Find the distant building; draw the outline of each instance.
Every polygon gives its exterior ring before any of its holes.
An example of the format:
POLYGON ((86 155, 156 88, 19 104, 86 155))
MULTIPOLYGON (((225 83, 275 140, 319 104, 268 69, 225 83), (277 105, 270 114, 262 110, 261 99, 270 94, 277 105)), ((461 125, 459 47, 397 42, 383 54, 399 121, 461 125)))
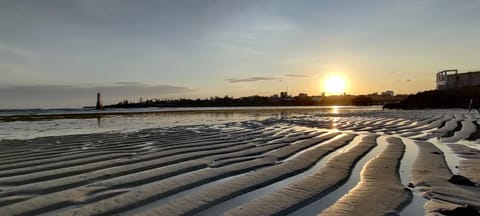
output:
POLYGON ((317 102, 321 102, 324 96, 312 96, 311 99, 312 101, 317 102))
POLYGON ((437 90, 442 90, 457 89, 465 87, 473 86, 477 86, 480 85, 480 71, 462 73, 458 73, 458 70, 454 69, 456 70, 446 70, 438 72, 436 78, 437 90))
POLYGON ((381 93, 382 96, 394 96, 394 91, 388 90, 386 91, 381 93))
POLYGON ((289 96, 288 95, 287 91, 283 92, 281 92, 280 95, 281 98, 285 98, 289 96))
POLYGON ((298 97, 297 95, 298 100, 303 101, 307 100, 308 96, 308 94, 304 93, 299 93, 298 97))
POLYGON ((280 100, 280 98, 278 94, 277 94, 270 96, 268 100, 270 102, 279 102, 280 100))

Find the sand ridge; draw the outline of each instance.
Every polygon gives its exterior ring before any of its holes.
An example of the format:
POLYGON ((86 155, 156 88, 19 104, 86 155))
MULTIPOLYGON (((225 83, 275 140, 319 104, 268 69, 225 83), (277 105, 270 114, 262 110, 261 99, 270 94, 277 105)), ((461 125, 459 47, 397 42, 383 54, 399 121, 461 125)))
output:
POLYGON ((453 209, 467 204, 479 209, 480 205, 480 189, 475 187, 452 184, 448 180, 453 175, 447 165, 441 151, 430 142, 422 142, 416 142, 419 147, 419 154, 412 170, 412 183, 416 190, 419 190, 423 195, 429 199, 425 206, 425 215, 435 215, 442 209, 453 209))
POLYGON ((340 184, 349 176, 353 164, 362 156, 377 145, 375 141, 376 136, 368 136, 363 138, 361 142, 347 151, 333 158, 327 162, 323 169, 317 171, 314 175, 308 176, 269 194, 263 197, 260 197, 244 205, 226 212, 226 215, 251 215, 255 214, 268 215, 276 215, 290 213, 312 200, 321 196, 327 193, 340 184))
POLYGON ((323 211, 318 215, 382 215, 391 210, 398 210, 404 204, 408 202, 411 196, 411 192, 401 183, 398 173, 399 163, 405 150, 403 142, 398 138, 387 138, 388 145, 385 150, 378 156, 367 163, 362 172, 360 181, 356 187, 352 189, 349 193, 336 202, 334 205, 323 211))

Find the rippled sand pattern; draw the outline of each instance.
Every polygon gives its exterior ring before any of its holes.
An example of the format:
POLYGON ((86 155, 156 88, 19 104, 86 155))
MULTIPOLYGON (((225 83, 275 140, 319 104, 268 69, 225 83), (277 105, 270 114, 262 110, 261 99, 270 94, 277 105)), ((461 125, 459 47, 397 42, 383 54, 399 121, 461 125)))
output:
POLYGON ((447 180, 454 174, 460 174, 480 184, 480 122, 478 114, 416 111, 379 112, 334 114, 308 114, 262 120, 212 125, 183 126, 151 129, 126 133, 106 133, 37 138, 28 140, 0 140, 0 215, 256 215, 317 215, 383 215, 391 211, 407 216, 412 210, 417 215, 438 215, 442 208, 451 209, 465 205, 480 209, 480 191, 477 186, 452 184, 447 180), (420 209, 412 207, 420 202, 420 209), (413 164, 410 168, 404 164, 413 164))

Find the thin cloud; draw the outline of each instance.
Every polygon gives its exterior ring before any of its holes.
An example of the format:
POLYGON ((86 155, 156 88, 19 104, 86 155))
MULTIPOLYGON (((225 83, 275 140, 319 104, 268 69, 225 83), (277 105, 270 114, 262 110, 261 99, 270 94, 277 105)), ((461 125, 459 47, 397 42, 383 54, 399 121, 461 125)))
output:
POLYGON ((23 64, 27 62, 25 56, 13 50, 3 49, 0 48, 0 65, 1 63, 12 64, 23 64))
POLYGON ((143 86, 144 84, 137 82, 116 82, 115 84, 123 86, 143 86))
POLYGON ((247 77, 249 78, 236 79, 232 78, 226 80, 230 82, 230 83, 247 82, 265 81, 276 80, 281 80, 281 79, 274 77, 247 77))
POLYGON ((301 74, 286 74, 287 77, 295 77, 302 78, 311 77, 311 75, 301 74))
POLYGON ((149 86, 141 83, 131 82, 124 82, 123 84, 117 83, 113 86, 104 86, 86 87, 82 87, 66 85, 15 85, 0 89, 0 93, 6 94, 7 93, 11 94, 24 95, 38 95, 47 94, 68 95, 72 93, 76 94, 88 92, 101 91, 114 92, 119 93, 123 93, 126 95, 137 95, 146 92, 157 92, 161 94, 176 93, 181 93, 190 92, 194 90, 187 87, 164 85, 159 85, 149 86))
POLYGON ((195 90, 187 87, 167 85, 158 85, 150 86, 140 83, 124 83, 124 85, 119 85, 119 83, 114 83, 117 85, 107 86, 84 87, 64 85, 17 85, 0 88, 0 97, 4 102, 0 107, 1 108, 28 107, 81 107, 87 105, 91 105, 95 99, 97 92, 101 92, 106 104, 116 103, 123 99, 136 100, 140 97, 147 98, 162 98, 166 96, 183 95, 187 93, 194 92, 195 90))

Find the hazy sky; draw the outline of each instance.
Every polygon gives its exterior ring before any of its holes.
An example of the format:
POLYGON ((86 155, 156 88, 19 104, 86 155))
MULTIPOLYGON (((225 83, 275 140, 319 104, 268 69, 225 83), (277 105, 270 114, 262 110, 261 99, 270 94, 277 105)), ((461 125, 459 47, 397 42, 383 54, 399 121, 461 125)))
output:
POLYGON ((151 0, 140 1, 112 0, 1 0, 0 6, 0 108, 39 107, 78 107, 95 104, 96 91, 102 91, 106 103, 115 103, 122 99, 161 98, 225 96, 270 95, 286 89, 293 94, 304 92, 315 95, 324 91, 322 81, 333 74, 343 76, 348 82, 347 93, 357 94, 393 90, 397 93, 412 93, 435 88, 435 72, 445 69, 457 68, 462 71, 480 70, 480 1, 474 0, 380 0, 376 1, 308 0, 173 0, 169 1, 151 0))

